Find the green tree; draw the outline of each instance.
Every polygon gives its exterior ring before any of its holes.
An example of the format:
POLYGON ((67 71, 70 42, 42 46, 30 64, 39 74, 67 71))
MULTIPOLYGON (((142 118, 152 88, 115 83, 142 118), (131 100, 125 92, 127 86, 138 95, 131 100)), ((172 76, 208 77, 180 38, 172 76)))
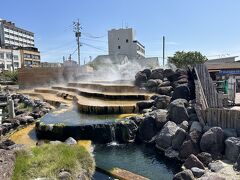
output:
POLYGON ((185 68, 190 65, 191 66, 195 64, 205 63, 203 62, 207 61, 207 57, 203 55, 199 52, 195 51, 183 52, 185 51, 177 51, 174 55, 173 57, 168 57, 168 63, 173 64, 178 68, 185 68))

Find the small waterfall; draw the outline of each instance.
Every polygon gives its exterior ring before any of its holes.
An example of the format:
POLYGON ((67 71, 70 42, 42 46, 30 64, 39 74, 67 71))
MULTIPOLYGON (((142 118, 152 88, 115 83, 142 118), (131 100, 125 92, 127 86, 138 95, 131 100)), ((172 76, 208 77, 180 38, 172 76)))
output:
POLYGON ((112 146, 117 146, 118 144, 116 140, 116 136, 114 123, 110 128, 111 132, 111 142, 107 145, 112 146))

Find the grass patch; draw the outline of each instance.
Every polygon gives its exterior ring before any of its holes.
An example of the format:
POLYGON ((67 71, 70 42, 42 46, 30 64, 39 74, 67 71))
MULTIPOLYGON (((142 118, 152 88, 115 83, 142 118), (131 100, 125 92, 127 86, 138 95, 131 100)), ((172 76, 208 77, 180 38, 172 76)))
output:
POLYGON ((59 173, 61 169, 66 170, 72 174, 72 179, 77 179, 77 176, 83 172, 84 172, 87 179, 90 179, 94 171, 95 163, 92 157, 88 151, 84 147, 77 145, 71 146, 64 144, 59 144, 55 145, 49 144, 45 144, 41 146, 32 147, 34 148, 26 150, 21 150, 16 152, 16 160, 15 167, 12 180, 16 180, 23 179, 25 180, 37 178, 41 177, 45 177, 53 179, 57 179, 59 173))

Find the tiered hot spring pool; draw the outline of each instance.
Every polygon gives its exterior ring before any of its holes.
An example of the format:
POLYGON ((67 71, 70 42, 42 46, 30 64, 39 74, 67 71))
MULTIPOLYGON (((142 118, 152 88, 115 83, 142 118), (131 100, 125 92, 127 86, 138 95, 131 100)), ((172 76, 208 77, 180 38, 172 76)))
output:
MULTIPOLYGON (((53 95, 59 98, 66 95, 75 101, 75 105, 71 106, 67 105, 63 105, 43 117, 36 125, 37 132, 37 136, 34 128, 29 131, 23 131, 25 135, 24 141, 34 141, 40 138, 54 140, 58 139, 62 140, 70 136, 78 140, 83 139, 92 141, 93 148, 93 152, 96 162, 96 166, 102 169, 109 170, 116 167, 127 170, 151 179, 172 179, 173 175, 180 170, 180 163, 166 158, 161 153, 157 152, 154 146, 136 143, 132 138, 130 130, 136 128, 125 118, 135 112, 135 105, 138 100, 148 99, 150 95, 137 89, 132 85, 115 84, 83 83, 70 83, 64 86, 55 86, 50 89, 43 88, 35 90, 32 94, 41 96, 44 99, 51 100, 53 95)), ((93 179, 111 179, 111 178, 97 171, 93 179)), ((21 139, 15 139, 15 141, 20 143, 21 139)))

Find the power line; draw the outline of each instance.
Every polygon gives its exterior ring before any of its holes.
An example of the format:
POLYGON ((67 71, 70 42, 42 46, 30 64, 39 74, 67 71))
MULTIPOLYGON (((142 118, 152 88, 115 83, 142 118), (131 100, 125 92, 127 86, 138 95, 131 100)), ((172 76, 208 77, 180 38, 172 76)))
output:
POLYGON ((93 48, 101 51, 107 52, 107 50, 97 47, 87 43, 82 43, 82 44, 93 48))
POLYGON ((86 32, 82 32, 82 34, 90 38, 92 38, 96 39, 106 37, 107 35, 98 36, 94 36, 91 34, 86 32))

